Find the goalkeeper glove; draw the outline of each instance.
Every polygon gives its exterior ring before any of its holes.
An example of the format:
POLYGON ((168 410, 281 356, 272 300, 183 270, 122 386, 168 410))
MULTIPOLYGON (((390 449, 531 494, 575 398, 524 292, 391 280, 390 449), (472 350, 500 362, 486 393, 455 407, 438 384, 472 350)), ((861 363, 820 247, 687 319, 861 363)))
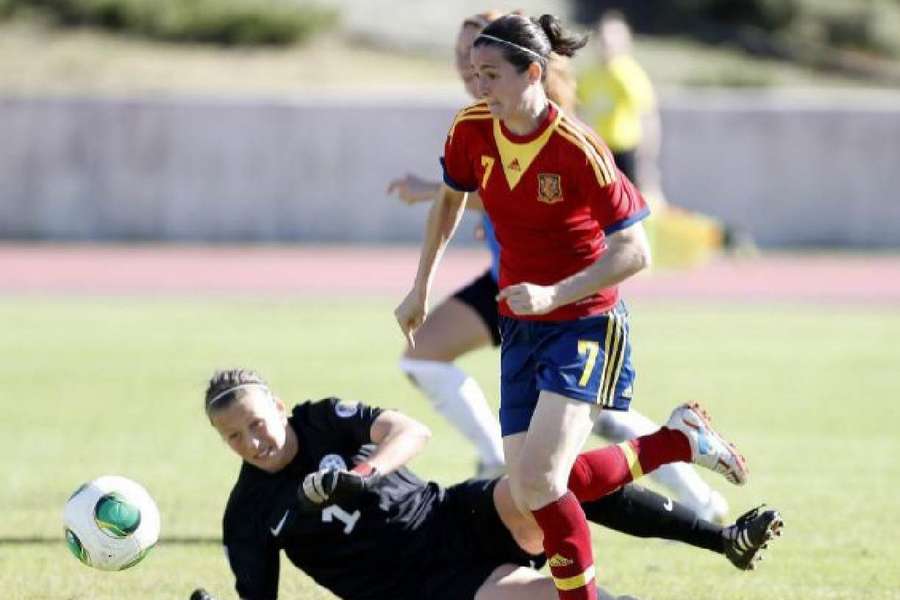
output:
POLYGON ((333 504, 340 504, 349 502, 360 494, 373 488, 381 477, 369 463, 362 463, 350 471, 338 470, 321 470, 307 475, 298 490, 298 498, 301 509, 308 511, 316 511, 333 504))

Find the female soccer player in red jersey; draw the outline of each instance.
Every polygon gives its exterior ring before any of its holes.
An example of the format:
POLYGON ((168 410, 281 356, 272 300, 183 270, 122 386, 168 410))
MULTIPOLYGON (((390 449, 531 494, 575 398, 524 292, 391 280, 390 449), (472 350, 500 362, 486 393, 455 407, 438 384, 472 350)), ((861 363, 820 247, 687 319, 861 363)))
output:
POLYGON ((430 286, 438 259, 457 226, 469 192, 478 192, 501 247, 498 303, 501 317, 501 428, 513 496, 521 509, 531 513, 543 532, 543 547, 561 599, 592 600, 597 596, 589 532, 579 500, 607 491, 670 462, 693 461, 723 474, 733 483, 744 484, 748 474, 743 458, 710 428, 704 413, 696 406, 682 406, 658 432, 613 447, 618 451, 577 455, 590 431, 595 408, 628 409, 633 375, 627 331, 627 313, 618 298, 617 284, 648 266, 651 258, 641 221, 648 213, 643 197, 616 168, 610 153, 596 134, 549 102, 542 84, 551 52, 571 57, 586 41, 566 31, 552 14, 536 20, 509 14, 488 25, 474 41, 471 56, 480 102, 461 111, 450 128, 443 157, 445 186, 430 213, 414 287, 394 313, 411 346, 426 315, 430 286))
MULTIPOLYGON (((500 346, 499 323, 496 297, 498 293, 499 248, 490 220, 486 217, 477 192, 467 197, 466 208, 482 213, 482 231, 492 259, 488 270, 434 307, 417 333, 415 347, 407 347, 399 364, 400 368, 454 427, 475 445, 478 455, 478 476, 485 477, 505 472, 500 429, 479 383, 453 362, 460 356, 488 345, 500 346)), ((654 480, 670 489, 676 498, 693 509, 705 519, 723 522, 728 512, 727 502, 688 465, 677 463, 662 467, 653 473, 654 480)), ((503 15, 499 10, 491 10, 466 18, 458 34, 455 49, 455 67, 469 95, 476 98, 476 83, 470 57, 473 42, 485 27, 503 15)), ((608 439, 619 442, 655 431, 659 426, 631 407, 628 411, 603 411, 597 419, 593 430, 608 439)), ((568 114, 574 114, 576 93, 575 75, 568 58, 552 53, 543 85, 549 99, 568 114)), ((441 191, 441 184, 409 175, 391 182, 388 189, 407 204, 433 201, 441 191)))
MULTIPOLYGON (((481 213, 481 230, 491 254, 491 265, 484 273, 436 305, 417 333, 415 347, 407 347, 399 364, 400 368, 454 427, 475 445, 478 455, 477 477, 489 477, 505 472, 501 437, 499 425, 478 382, 453 363, 460 356, 488 345, 499 346, 500 340, 496 298, 498 292, 499 250, 490 220, 484 215, 477 193, 468 197, 466 208, 481 213)), ((496 9, 465 18, 458 34, 455 49, 455 66, 468 94, 474 98, 476 94, 474 73, 470 60, 472 43, 484 27, 504 14, 496 9)), ((575 78, 566 58, 554 55, 545 85, 549 97, 568 110, 574 110, 575 92, 575 78)), ((408 204, 433 201, 441 191, 441 182, 424 180, 412 175, 390 181, 388 192, 397 194, 402 201, 408 204)))

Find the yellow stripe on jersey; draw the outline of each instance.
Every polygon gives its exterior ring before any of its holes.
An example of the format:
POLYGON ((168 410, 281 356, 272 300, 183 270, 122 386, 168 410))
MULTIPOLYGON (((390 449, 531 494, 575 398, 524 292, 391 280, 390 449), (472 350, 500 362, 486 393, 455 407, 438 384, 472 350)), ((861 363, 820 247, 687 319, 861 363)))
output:
POLYGON ((638 458, 637 454, 628 440, 617 445, 619 447, 623 454, 630 471, 633 481, 640 479, 644 474, 638 458))
POLYGON ((458 112, 452 124, 448 134, 448 138, 452 138, 456 127, 459 123, 466 120, 491 118, 490 112, 485 101, 483 101, 467 107, 458 112))
POLYGON ((490 119, 493 117, 489 114, 485 115, 459 116, 454 122, 448 135, 452 138, 454 132, 457 125, 463 121, 476 120, 485 120, 490 119))
POLYGON ((599 185, 603 188, 611 182, 608 173, 603 171, 600 165, 602 164, 594 151, 591 149, 586 148, 587 143, 568 132, 561 127, 556 131, 564 138, 583 151, 587 158, 593 170, 599 185))
POLYGON ((595 579, 595 569, 594 565, 590 565, 585 571, 578 575, 572 576, 573 577, 561 578, 553 577, 555 585, 558 590, 567 591, 573 590, 585 586, 595 579))
POLYGON ((591 129, 576 121, 572 121, 573 126, 577 128, 582 133, 586 139, 594 148, 600 157, 607 171, 612 174, 612 178, 616 180, 617 174, 617 170, 611 153, 598 135, 591 129))
POLYGON ((577 140, 577 144, 586 154, 594 167, 596 173, 598 171, 602 174, 602 178, 598 180, 600 184, 605 186, 615 180, 615 169, 611 167, 612 162, 606 155, 605 149, 586 131, 569 119, 567 119, 561 125, 561 129, 577 140))
POLYGON ((584 152, 595 173, 598 183, 605 187, 616 180, 616 171, 605 149, 598 150, 598 146, 585 133, 582 129, 575 127, 570 119, 564 118, 559 124, 557 130, 562 136, 584 152))
POLYGON ((493 125, 495 141, 510 190, 514 189, 535 158, 547 143, 554 132, 562 116, 560 111, 553 122, 534 140, 524 143, 516 143, 509 140, 503 133, 499 119, 495 119, 493 125))
POLYGON ((482 101, 469 106, 461 110, 459 114, 467 114, 475 112, 490 112, 486 102, 482 101))

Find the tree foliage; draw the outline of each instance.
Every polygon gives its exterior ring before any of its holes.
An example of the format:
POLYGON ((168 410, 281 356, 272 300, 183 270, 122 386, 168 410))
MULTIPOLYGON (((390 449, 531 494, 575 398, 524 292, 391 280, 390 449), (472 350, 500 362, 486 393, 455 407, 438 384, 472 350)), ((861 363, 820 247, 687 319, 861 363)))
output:
POLYGON ((312 4, 289 0, 0 0, 0 16, 12 14, 18 11, 38 11, 62 26, 90 25, 167 41, 203 42, 225 45, 243 45, 288 44, 303 40, 315 31, 332 25, 336 19, 335 13, 312 4))

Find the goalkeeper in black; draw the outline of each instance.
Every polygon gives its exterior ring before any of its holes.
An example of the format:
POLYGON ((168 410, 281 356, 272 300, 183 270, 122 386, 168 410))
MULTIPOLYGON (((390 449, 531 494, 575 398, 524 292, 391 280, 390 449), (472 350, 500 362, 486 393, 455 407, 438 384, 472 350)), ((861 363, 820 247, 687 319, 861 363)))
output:
MULTIPOLYGON (((269 600, 278 597, 279 552, 319 584, 344 600, 554 600, 557 596, 554 580, 536 571, 544 562, 540 529, 516 508, 505 479, 471 480, 447 488, 421 480, 403 466, 423 448, 431 434, 425 426, 399 413, 331 398, 296 405, 290 413, 257 373, 239 369, 216 372, 205 393, 205 413, 230 448, 243 459, 238 479, 230 495, 223 520, 223 540, 240 599, 269 600)), ((781 531, 782 520, 776 511, 751 511, 728 528, 700 520, 693 512, 665 497, 632 484, 582 507, 590 521, 636 536, 673 539, 726 555, 740 570, 753 568, 767 542, 781 531)), ((193 598, 210 598, 198 589, 193 598)), ((600 599, 617 598, 601 590, 600 599)))

